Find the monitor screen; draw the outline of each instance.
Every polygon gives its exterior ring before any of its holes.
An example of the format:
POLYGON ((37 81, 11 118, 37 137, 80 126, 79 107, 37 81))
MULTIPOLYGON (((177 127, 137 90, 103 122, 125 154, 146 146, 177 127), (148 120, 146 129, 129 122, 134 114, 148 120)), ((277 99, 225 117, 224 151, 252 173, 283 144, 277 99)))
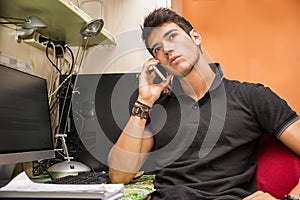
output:
POLYGON ((47 84, 45 79, 29 74, 17 70, 6 66, 0 65, 0 165, 16 163, 27 162, 42 159, 53 158, 55 154, 53 144, 47 90, 47 84))

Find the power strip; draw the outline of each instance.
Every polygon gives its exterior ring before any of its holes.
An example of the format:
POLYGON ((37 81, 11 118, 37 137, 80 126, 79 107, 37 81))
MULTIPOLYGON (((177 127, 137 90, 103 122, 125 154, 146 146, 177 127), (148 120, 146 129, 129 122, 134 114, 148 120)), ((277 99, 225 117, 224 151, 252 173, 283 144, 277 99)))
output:
MULTIPOLYGON (((47 45, 48 38, 37 32, 34 32, 31 36, 30 38, 23 39, 23 43, 24 42, 28 44, 38 48, 44 51, 46 49, 47 45)), ((52 51, 48 53, 53 53, 52 51)))

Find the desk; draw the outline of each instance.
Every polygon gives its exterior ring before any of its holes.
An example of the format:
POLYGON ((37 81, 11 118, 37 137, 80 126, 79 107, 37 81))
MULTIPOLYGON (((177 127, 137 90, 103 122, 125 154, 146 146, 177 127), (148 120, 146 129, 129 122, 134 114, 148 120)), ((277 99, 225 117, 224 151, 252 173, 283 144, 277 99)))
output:
POLYGON ((78 185, 54 184, 36 183, 30 180, 26 173, 22 172, 17 176, 6 186, 0 189, 0 199, 2 198, 23 199, 21 198, 32 199, 87 199, 124 200, 136 200, 147 199, 150 194, 154 191, 153 181, 155 177, 154 175, 144 175, 138 178, 133 180, 130 184, 122 185, 124 184, 91 184, 78 185))

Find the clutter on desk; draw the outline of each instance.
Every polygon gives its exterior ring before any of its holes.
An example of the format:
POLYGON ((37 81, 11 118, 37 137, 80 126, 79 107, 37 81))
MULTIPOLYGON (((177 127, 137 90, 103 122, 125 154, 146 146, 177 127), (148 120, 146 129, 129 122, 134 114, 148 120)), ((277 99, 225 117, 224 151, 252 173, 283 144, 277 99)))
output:
POLYGON ((145 174, 140 177, 132 180, 129 184, 124 185, 123 195, 125 195, 118 200, 141 200, 146 199, 155 191, 153 182, 155 178, 155 175, 153 174, 145 174))

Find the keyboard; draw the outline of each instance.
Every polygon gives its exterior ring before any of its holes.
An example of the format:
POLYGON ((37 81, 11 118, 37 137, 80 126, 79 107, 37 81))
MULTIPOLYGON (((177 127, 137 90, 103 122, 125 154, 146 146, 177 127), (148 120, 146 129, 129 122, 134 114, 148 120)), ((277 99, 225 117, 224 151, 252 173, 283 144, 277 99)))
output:
POLYGON ((78 175, 70 175, 58 178, 52 179, 54 180, 47 181, 44 183, 57 184, 95 184, 110 183, 110 181, 109 176, 107 172, 103 171, 104 172, 79 172, 78 175))

